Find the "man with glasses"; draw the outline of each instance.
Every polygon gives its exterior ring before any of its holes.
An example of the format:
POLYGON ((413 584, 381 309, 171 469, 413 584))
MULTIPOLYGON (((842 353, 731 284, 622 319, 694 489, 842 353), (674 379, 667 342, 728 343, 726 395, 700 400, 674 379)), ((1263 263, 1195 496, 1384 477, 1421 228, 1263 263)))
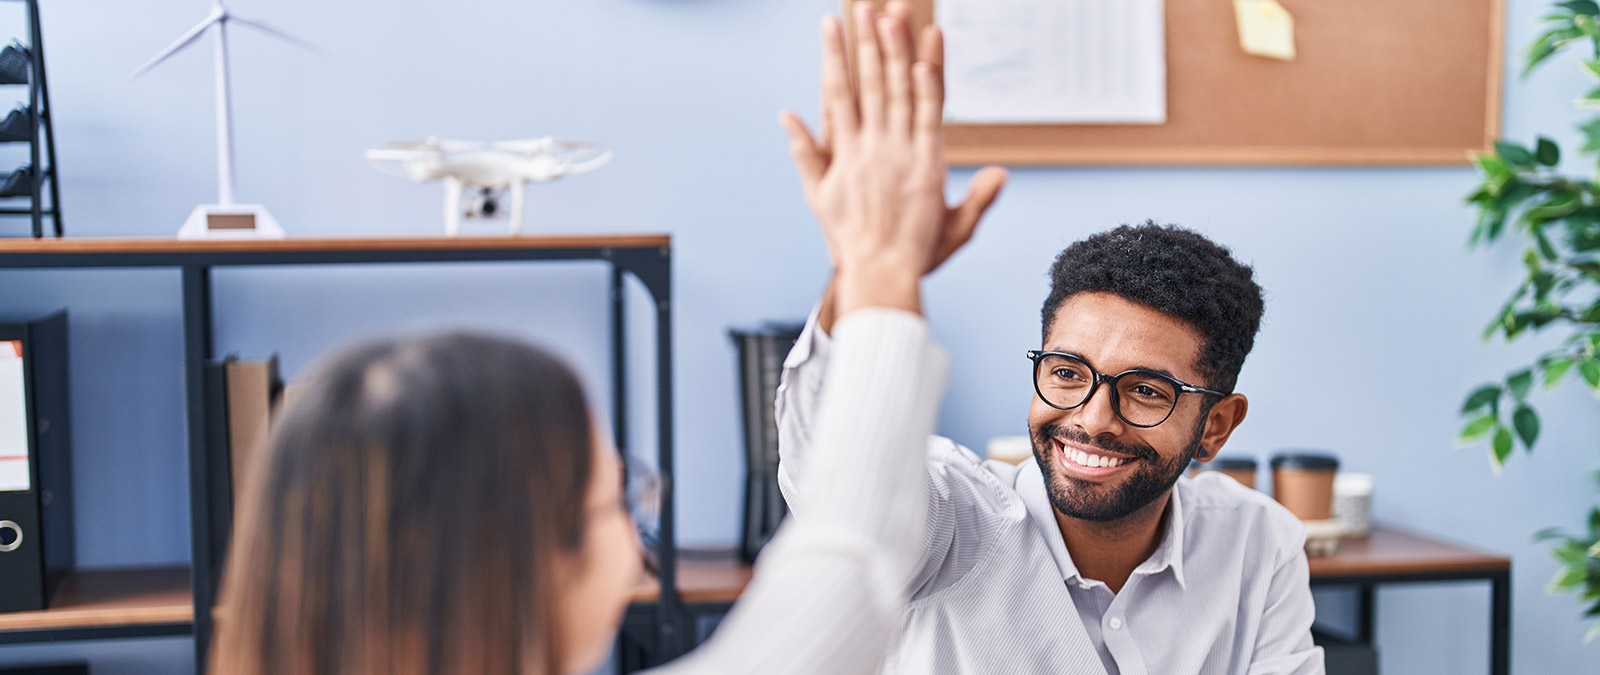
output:
MULTIPOLYGON (((931 437, 926 454, 930 492, 927 540, 895 646, 882 669, 893 673, 1019 673, 1311 675, 1324 673, 1323 656, 1309 634, 1314 614, 1301 523, 1278 503, 1217 473, 1183 479, 1188 464, 1214 458, 1246 415, 1248 400, 1233 388, 1259 327, 1264 302, 1250 268, 1234 260, 1228 250, 1189 230, 1147 223, 1100 233, 1068 246, 1052 264, 1050 291, 1042 307, 1042 348, 1028 351, 1030 383, 1019 375, 1012 395, 1034 389, 1027 420, 1035 457, 1019 466, 984 460, 948 439, 931 437)), ((829 354, 835 302, 832 283, 786 362, 776 405, 780 436, 780 484, 797 520, 807 517, 809 495, 825 493, 827 475, 807 472, 807 459, 829 354)), ((827 147, 786 117, 808 202, 820 219, 864 197, 848 183, 820 184, 827 147)), ((977 219, 1000 188, 1004 173, 979 172, 970 199, 951 210, 944 242, 928 269, 934 269, 969 237, 977 219)), ((844 108, 843 53, 824 54, 823 119, 853 119, 844 108)), ((873 30, 856 30, 857 49, 878 54, 873 30)), ((871 8, 857 7, 857 26, 873 26, 871 8)), ((922 61, 937 65, 939 45, 925 46, 922 61)), ((907 15, 903 3, 890 3, 890 14, 907 15)))

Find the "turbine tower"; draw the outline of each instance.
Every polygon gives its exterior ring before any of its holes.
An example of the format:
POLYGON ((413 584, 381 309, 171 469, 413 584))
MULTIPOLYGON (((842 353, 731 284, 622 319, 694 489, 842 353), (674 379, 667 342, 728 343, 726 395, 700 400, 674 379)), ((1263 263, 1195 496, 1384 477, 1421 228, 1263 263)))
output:
POLYGON ((130 79, 136 78, 197 41, 209 30, 214 29, 215 77, 216 90, 218 191, 217 203, 198 206, 192 211, 179 233, 179 238, 281 238, 285 233, 263 206, 256 204, 240 204, 235 202, 235 168, 228 59, 227 29, 231 22, 250 27, 314 52, 320 51, 308 43, 262 22, 233 14, 218 0, 212 0, 212 7, 208 16, 132 73, 130 79))

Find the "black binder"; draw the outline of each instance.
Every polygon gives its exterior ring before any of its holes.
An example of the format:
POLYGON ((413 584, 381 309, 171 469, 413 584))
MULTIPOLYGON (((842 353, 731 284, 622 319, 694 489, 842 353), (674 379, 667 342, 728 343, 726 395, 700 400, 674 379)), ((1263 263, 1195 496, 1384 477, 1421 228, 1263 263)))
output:
POLYGON ((778 433, 774 410, 774 404, 785 358, 802 332, 804 323, 769 322, 755 329, 734 329, 729 331, 738 351, 741 403, 746 455, 745 503, 740 548, 741 558, 747 562, 754 562, 761 548, 772 538, 788 511, 778 485, 778 433))
POLYGON ((75 562, 72 517, 66 314, 62 312, 36 321, 21 323, 0 323, 0 464, 0 554, 0 611, 43 610, 62 579, 75 562))

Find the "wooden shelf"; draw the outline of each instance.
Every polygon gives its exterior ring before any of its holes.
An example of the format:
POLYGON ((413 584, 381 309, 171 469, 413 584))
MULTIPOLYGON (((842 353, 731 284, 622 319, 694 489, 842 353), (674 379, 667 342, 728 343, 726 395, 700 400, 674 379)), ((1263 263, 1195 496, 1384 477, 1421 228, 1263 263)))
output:
POLYGON ((1499 573, 1510 570, 1511 559, 1385 525, 1375 525, 1369 538, 1348 537, 1340 541, 1338 548, 1334 554, 1309 558, 1310 577, 1314 583, 1320 579, 1383 576, 1452 576, 1499 573))
POLYGON ((271 240, 181 240, 174 238, 73 238, 51 239, 0 239, 0 253, 94 253, 161 254, 190 253, 282 253, 374 251, 502 250, 593 248, 635 248, 669 246, 672 239, 666 234, 596 234, 591 235, 476 236, 387 238, 383 237, 353 237, 331 238, 306 237, 271 240))
MULTIPOLYGON (((18 631, 51 631, 186 625, 193 621, 193 602, 188 568, 138 568, 82 571, 71 574, 65 579, 46 610, 27 612, 0 613, 0 634, 18 631)), ((173 629, 165 634, 183 634, 189 631, 173 629)))
MULTIPOLYGON (((724 559, 680 559, 677 568, 677 582, 681 602, 689 604, 731 603, 738 598, 751 579, 754 568, 731 556, 724 559)), ((659 597, 659 582, 653 577, 649 577, 636 587, 631 600, 635 603, 654 603, 659 597)))

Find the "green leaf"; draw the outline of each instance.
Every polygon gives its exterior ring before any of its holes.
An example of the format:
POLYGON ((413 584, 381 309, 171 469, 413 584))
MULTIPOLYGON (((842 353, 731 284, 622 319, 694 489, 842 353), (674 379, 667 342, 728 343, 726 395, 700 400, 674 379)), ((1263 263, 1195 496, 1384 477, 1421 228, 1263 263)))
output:
POLYGON ((1585 132, 1586 143, 1579 152, 1587 153, 1600 151, 1600 117, 1587 123, 1578 127, 1581 131, 1585 132))
POLYGON ((1572 358, 1560 358, 1546 364, 1544 374, 1544 386, 1546 390, 1552 389, 1559 384, 1570 370, 1574 362, 1572 358))
MULTIPOLYGON (((1539 137, 1537 142, 1536 153, 1536 157, 1539 163, 1545 166, 1552 167, 1556 166, 1560 160, 1560 151, 1558 146, 1551 139, 1544 137, 1539 137)), ((1600 71, 1595 72, 1596 77, 1600 77, 1600 71)))
POLYGON ((1494 415, 1485 415, 1467 423, 1461 431, 1458 440, 1462 442, 1470 442, 1478 439, 1485 435, 1495 426, 1497 419, 1494 415))
POLYGON ((1580 364, 1579 369, 1584 379, 1593 391, 1600 394, 1600 363, 1592 360, 1587 360, 1580 364))
POLYGON ((1513 447, 1513 439, 1511 431, 1505 426, 1496 424, 1492 444, 1492 449, 1495 466, 1498 470, 1512 453, 1513 447))
POLYGON ((1600 540, 1600 507, 1596 507, 1592 511, 1589 517, 1588 522, 1590 536, 1600 540))
POLYGON ((1558 3, 1557 6, 1570 10, 1574 15, 1600 15, 1600 5, 1593 0, 1570 0, 1566 2, 1558 3))
MULTIPOLYGON (((1512 170, 1506 160, 1495 154, 1485 153, 1473 153, 1473 162, 1485 176, 1492 180, 1497 180, 1498 184, 1494 185, 1490 191, 1494 194, 1512 174, 1512 170)), ((1596 120, 1595 125, 1600 127, 1600 120, 1596 120)), ((1500 143, 1496 142, 1497 152, 1500 143)))
POLYGON ((1597 621, 1586 634, 1582 643, 1587 644, 1595 640, 1600 637, 1600 621, 1597 621))
POLYGON ((1552 594, 1556 594, 1576 588, 1586 580, 1586 570, 1580 567, 1568 567, 1560 569, 1547 585, 1547 591, 1552 594))
MULTIPOLYGON (((1573 17, 1572 25, 1580 31, 1582 35, 1587 35, 1593 37, 1600 36, 1600 23, 1597 23, 1593 13, 1583 12, 1579 12, 1573 17)), ((1560 31, 1559 34, 1566 35, 1567 31, 1560 31)))
POLYGON ((1467 414, 1489 405, 1496 404, 1494 409, 1498 408, 1497 403, 1503 392, 1500 386, 1491 384, 1482 386, 1470 394, 1465 401, 1461 410, 1461 414, 1467 414))
POLYGON ((1541 64, 1557 51, 1558 45, 1554 31, 1543 35, 1532 43, 1524 54, 1525 66, 1520 75, 1524 80, 1541 64))
POLYGON ((1600 86, 1591 90, 1575 102, 1578 107, 1583 108, 1594 108, 1600 105, 1600 86))
POLYGON ((1528 149, 1518 144, 1502 140, 1494 141, 1493 146, 1497 154, 1506 162, 1515 167, 1531 169, 1535 164, 1535 157, 1528 149))
POLYGON ((1519 406, 1513 414, 1512 420, 1517 435, 1523 443, 1524 447, 1531 451, 1540 433, 1540 421, 1538 415, 1532 408, 1525 406, 1519 406))
POLYGON ((1586 543, 1573 539, 1569 539, 1555 547, 1552 553, 1557 560, 1568 566, 1586 567, 1588 557, 1586 543))
POLYGON ((1531 388, 1533 380, 1533 376, 1530 370, 1526 369, 1513 374, 1507 378, 1508 389, 1517 401, 1521 401, 1525 399, 1531 388))
POLYGON ((1538 251, 1546 260, 1555 261, 1559 256, 1559 254, 1545 233, 1542 226, 1536 226, 1531 228, 1538 251))
POLYGON ((1534 541, 1539 542, 1557 539, 1563 539, 1567 538, 1559 527, 1550 527, 1537 531, 1534 536, 1534 541))

